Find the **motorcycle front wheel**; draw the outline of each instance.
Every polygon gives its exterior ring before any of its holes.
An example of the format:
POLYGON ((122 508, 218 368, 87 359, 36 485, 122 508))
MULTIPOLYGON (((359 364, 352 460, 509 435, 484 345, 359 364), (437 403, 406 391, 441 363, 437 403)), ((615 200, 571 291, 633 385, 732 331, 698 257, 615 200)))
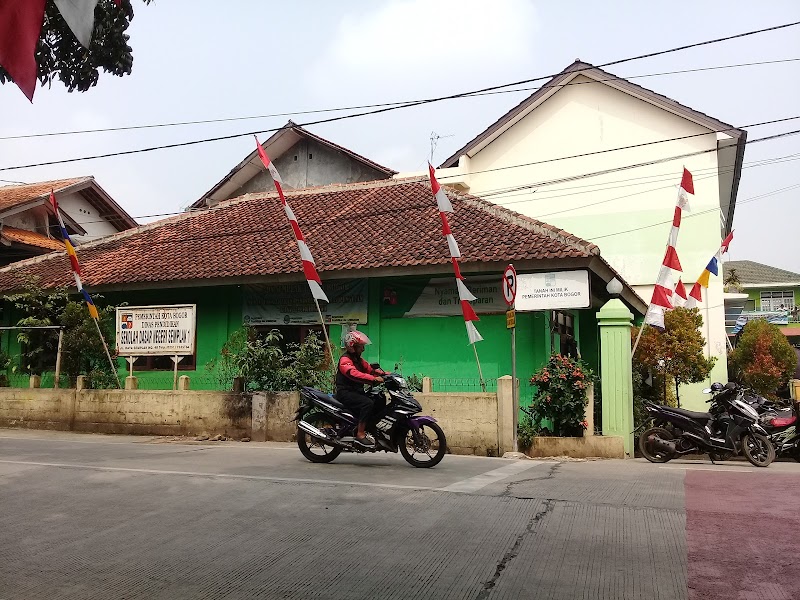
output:
POLYGON ((774 460, 776 455, 774 447, 768 438, 760 434, 755 433, 744 435, 742 439, 742 449, 745 456, 752 465, 759 467, 768 467, 774 460))
POLYGON ((399 440, 399 450, 404 459, 413 466, 419 468, 429 468, 438 464, 443 458, 447 450, 446 436, 437 423, 427 423, 420 426, 416 436, 412 429, 408 429, 399 440))
POLYGON ((669 455, 661 451, 657 451, 653 446, 651 436, 657 436, 664 440, 668 441, 673 439, 672 434, 666 429, 659 427, 653 427, 643 432, 639 438, 639 448, 642 456, 652 463, 667 463, 671 458, 669 455))
MULTIPOLYGON (((297 445, 304 457, 310 461, 316 463, 329 463, 336 459, 342 451, 341 448, 329 445, 311 436, 304 431, 298 428, 297 433, 297 445)), ((333 430, 335 425, 332 419, 320 413, 305 416, 304 420, 310 424, 323 431, 327 429, 333 430)))

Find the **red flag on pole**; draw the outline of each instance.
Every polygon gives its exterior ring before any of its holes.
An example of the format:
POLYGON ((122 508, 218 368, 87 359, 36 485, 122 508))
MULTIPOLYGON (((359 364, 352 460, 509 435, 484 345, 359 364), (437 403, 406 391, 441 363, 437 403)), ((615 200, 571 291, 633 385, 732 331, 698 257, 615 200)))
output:
POLYGON ((38 69, 35 54, 44 18, 45 0, 0 0, 0 64, 28 99, 32 102, 35 89, 38 69))

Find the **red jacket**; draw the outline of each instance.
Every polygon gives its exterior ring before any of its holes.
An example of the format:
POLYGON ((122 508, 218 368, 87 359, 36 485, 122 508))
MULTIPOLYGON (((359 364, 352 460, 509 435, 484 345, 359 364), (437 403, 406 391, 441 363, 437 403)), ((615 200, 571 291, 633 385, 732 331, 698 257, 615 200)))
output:
POLYGON ((364 392, 364 384, 369 384, 375 382, 376 378, 386 373, 379 369, 373 369, 367 361, 362 358, 346 353, 339 359, 336 381, 336 386, 337 390, 345 388, 364 392))

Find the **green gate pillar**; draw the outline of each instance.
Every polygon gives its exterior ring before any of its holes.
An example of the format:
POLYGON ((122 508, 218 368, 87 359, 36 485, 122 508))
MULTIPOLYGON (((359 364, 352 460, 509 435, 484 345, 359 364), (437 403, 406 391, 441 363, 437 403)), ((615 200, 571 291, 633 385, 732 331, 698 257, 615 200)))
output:
POLYGON ((626 456, 633 457, 633 388, 632 383, 631 328, 633 316, 621 300, 614 298, 605 304, 597 314, 600 336, 601 389, 602 393, 602 435, 617 436, 623 437, 626 456))

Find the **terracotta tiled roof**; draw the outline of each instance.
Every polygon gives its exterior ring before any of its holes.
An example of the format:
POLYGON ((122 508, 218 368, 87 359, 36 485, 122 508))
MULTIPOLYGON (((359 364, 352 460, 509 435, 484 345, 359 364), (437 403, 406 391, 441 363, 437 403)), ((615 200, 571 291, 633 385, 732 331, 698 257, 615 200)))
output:
POLYGON ((58 192, 73 185, 93 179, 90 177, 80 177, 77 178, 47 181, 28 184, 4 186, 0 188, 0 211, 8 209, 48 195, 51 190, 58 192))
MULTIPOLYGON (((214 208, 184 214, 81 245, 78 250, 85 283, 90 286, 143 283, 252 278, 284 274, 302 277, 296 244, 275 193, 258 193, 220 203, 214 208)), ((389 180, 297 190, 287 194, 323 278, 326 272, 399 267, 446 265, 451 262, 428 180, 389 180)), ((589 258, 599 255, 598 247, 559 229, 470 196, 448 191, 455 209, 450 223, 463 255, 462 264, 499 261, 589 258)), ((0 292, 18 288, 22 274, 38 276, 45 288, 68 284, 71 279, 66 253, 54 253, 12 264, 0 270, 0 292)))
POLYGON ((724 263, 723 267, 727 276, 734 268, 737 276, 743 286, 758 284, 789 283, 798 284, 800 281, 800 273, 785 270, 749 260, 742 260, 740 261, 729 261, 724 263))
POLYGON ((42 234, 35 232, 6 226, 1 229, 0 234, 4 238, 12 242, 52 250, 64 250, 64 242, 56 239, 50 238, 42 234))

